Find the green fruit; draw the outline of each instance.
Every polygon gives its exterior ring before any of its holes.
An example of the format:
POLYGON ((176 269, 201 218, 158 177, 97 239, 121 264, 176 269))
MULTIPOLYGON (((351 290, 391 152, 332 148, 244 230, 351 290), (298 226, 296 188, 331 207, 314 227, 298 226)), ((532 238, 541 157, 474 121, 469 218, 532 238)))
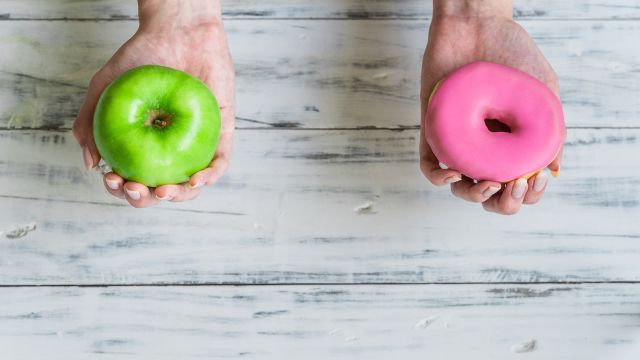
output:
POLYGON ((220 113, 217 101, 207 86, 196 78, 182 71, 157 65, 145 65, 127 71, 110 84, 101 95, 94 114, 93 128, 95 141, 100 154, 113 171, 127 180, 141 183, 148 186, 155 186, 186 182, 194 173, 207 167, 212 160, 220 136, 220 113))

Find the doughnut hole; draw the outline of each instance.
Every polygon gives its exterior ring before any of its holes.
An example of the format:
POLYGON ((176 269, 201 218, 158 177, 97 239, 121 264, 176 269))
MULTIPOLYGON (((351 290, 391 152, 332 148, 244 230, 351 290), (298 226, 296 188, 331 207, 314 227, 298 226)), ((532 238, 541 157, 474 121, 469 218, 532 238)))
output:
POLYGON ((490 118, 485 118, 484 121, 485 125, 490 132, 498 132, 511 133, 512 131, 511 127, 507 124, 503 122, 498 119, 490 118))

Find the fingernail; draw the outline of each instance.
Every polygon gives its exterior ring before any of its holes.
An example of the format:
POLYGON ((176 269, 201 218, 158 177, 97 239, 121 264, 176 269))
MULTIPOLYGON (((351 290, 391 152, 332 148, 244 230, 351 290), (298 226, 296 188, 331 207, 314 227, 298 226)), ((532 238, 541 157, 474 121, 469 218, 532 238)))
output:
POLYGON ((533 189, 536 193, 542 191, 547 183, 548 177, 545 172, 541 172, 536 175, 534 182, 533 189))
POLYGON ((523 178, 519 178, 521 179, 517 179, 513 187, 512 192, 512 196, 517 199, 520 199, 525 193, 527 189, 527 180, 523 178))
POLYGON ((138 191, 130 190, 125 188, 125 190, 127 194, 128 197, 134 200, 139 200, 141 196, 139 192, 138 191))
POLYGON ((190 188, 195 189, 203 186, 205 184, 201 181, 199 182, 198 182, 194 185, 189 184, 190 188))
POLYGON ((93 167, 93 162, 94 162, 91 154, 87 146, 83 146, 82 150, 83 152, 83 157, 85 169, 88 171, 92 169, 93 167))
POLYGON ((154 194, 157 199, 160 200, 164 201, 165 200, 170 200, 171 198, 171 196, 167 195, 163 197, 161 197, 156 194, 154 194))
POLYGON ((456 175, 448 177, 444 180, 444 183, 449 184, 457 182, 461 180, 461 177, 456 175))
POLYGON ((499 187, 491 186, 487 188, 482 194, 485 198, 489 198, 490 197, 496 193, 502 188, 499 187))
POLYGON ((119 187, 119 182, 115 180, 109 179, 107 179, 106 182, 109 188, 111 188, 113 190, 117 190, 119 187))

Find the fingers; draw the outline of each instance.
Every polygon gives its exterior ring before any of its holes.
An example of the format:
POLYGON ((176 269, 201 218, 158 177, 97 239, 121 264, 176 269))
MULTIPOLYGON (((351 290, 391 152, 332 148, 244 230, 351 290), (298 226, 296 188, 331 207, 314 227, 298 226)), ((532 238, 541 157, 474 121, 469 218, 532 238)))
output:
POLYGON ((119 176, 112 172, 105 174, 103 181, 108 192, 116 197, 125 199, 133 206, 137 208, 149 207, 154 205, 161 201, 165 201, 180 202, 193 199, 199 195, 202 187, 206 185, 215 183, 221 177, 228 166, 228 160, 225 158, 217 158, 212 162, 211 166, 193 175, 188 182, 183 184, 158 186, 153 191, 146 186, 135 182, 127 182, 119 176))
POLYGON ((454 195, 460 198, 468 201, 477 203, 486 201, 499 191, 501 190, 501 183, 490 181, 483 181, 476 184, 467 178, 462 181, 459 181, 451 184, 451 190, 454 195))
POLYGON ((548 176, 545 172, 541 172, 527 180, 523 178, 508 183, 500 193, 502 186, 499 182, 485 181, 475 183, 468 178, 464 177, 464 179, 451 184, 451 191, 455 196, 470 202, 481 203, 487 211, 495 212, 500 214, 511 215, 518 212, 522 204, 534 204, 540 201, 545 191, 548 180, 548 176))
POLYGON ((462 175, 460 172, 450 169, 444 169, 440 168, 439 163, 426 141, 423 130, 421 127, 420 134, 420 146, 419 150, 420 154, 420 168, 425 177, 434 185, 439 186, 447 184, 451 184, 462 180, 462 175))
POLYGON ((423 63, 421 94, 420 93, 421 103, 421 107, 419 123, 420 125, 420 141, 419 145, 420 163, 420 168, 425 177, 434 185, 439 186, 456 183, 462 180, 462 173, 451 169, 441 169, 439 162, 426 140, 424 130, 424 118, 427 110, 428 100, 432 93, 437 81, 429 80, 423 63))
POLYGON ((132 182, 126 182, 122 177, 112 172, 110 172, 104 175, 103 180, 104 185, 108 192, 114 196, 128 201, 133 207, 142 208, 155 205, 163 200, 178 202, 192 199, 198 196, 200 191, 199 187, 190 187, 188 183, 177 185, 165 185, 157 187, 154 192, 143 184, 132 182))
POLYGON ((558 153, 556 157, 548 166, 551 172, 552 176, 556 177, 557 176, 558 176, 560 170, 563 153, 563 146, 558 153))
POLYGON ((125 195, 123 186, 125 182, 123 178, 112 172, 109 172, 103 176, 103 182, 105 187, 110 194, 121 199, 125 199, 125 195))
POLYGON ((83 158, 86 171, 87 170, 93 169, 99 162, 101 158, 96 146, 93 131, 92 120, 90 124, 90 129, 89 129, 85 146, 83 146, 83 158))
POLYGON ((503 214, 515 214, 519 209, 522 204, 534 204, 540 201, 545 191, 548 180, 548 176, 545 172, 541 172, 534 176, 528 179, 520 179, 507 185, 502 193, 500 193, 502 186, 499 182, 483 181, 476 183, 466 177, 461 181, 451 184, 451 191, 455 196, 470 202, 483 203, 483 206, 486 210, 503 214))
POLYGON ((458 182, 462 180, 461 174, 456 171, 448 169, 441 169, 436 163, 434 167, 433 164, 427 161, 421 160, 420 166, 422 171, 425 176, 433 185, 440 186, 448 184, 452 184, 458 182))
POLYGON ((548 177, 545 172, 541 172, 534 176, 528 179, 528 190, 522 203, 529 204, 534 204, 538 202, 541 198, 547 185, 548 177))
POLYGON ((192 175, 188 182, 188 186, 192 188, 197 188, 201 187, 205 185, 210 185, 215 183, 224 173, 227 169, 229 163, 227 157, 216 157, 212 162, 209 167, 196 173, 192 175))
POLYGON ((156 188, 154 192, 154 197, 158 200, 163 200, 175 202, 181 202, 186 200, 190 200, 198 196, 200 192, 200 187, 192 187, 188 185, 189 183, 173 185, 163 185, 156 188))
POLYGON ((190 188, 182 194, 182 196, 175 197, 170 201, 175 202, 179 202, 191 200, 195 199, 200 194, 201 190, 201 188, 190 188))
POLYGON ((183 184, 171 185, 164 185, 157 187, 154 191, 154 198, 160 201, 162 200, 175 202, 179 202, 192 199, 198 196, 203 186, 215 183, 224 173, 228 167, 228 159, 225 157, 220 157, 214 159, 209 167, 192 175, 188 182, 183 184))
POLYGON ((217 156, 212 162, 209 167, 194 174, 187 183, 176 185, 165 185, 157 187, 154 192, 154 195, 157 200, 163 200, 175 202, 179 202, 192 199, 198 196, 203 186, 214 184, 224 173, 228 167, 229 162, 227 157, 217 156))
MULTIPOLYGON (((561 165, 561 163, 563 155, 564 146, 562 146, 558 152, 558 153, 554 159, 548 166, 551 172, 552 176, 557 177, 559 173, 561 165)), ((565 128, 563 136, 563 140, 566 139, 566 128, 565 128)))
POLYGON ((422 158, 420 162, 420 166, 421 170, 424 175, 433 185, 440 186, 448 184, 452 184, 458 182, 462 180, 462 175, 457 171, 449 169, 441 169, 438 163, 428 159, 422 158))
POLYGON ((126 182, 123 186, 125 198, 132 206, 138 208, 142 208, 152 206, 158 203, 159 201, 152 193, 150 189, 145 185, 133 182, 126 182))
POLYGON ((102 69, 91 79, 84 102, 80 109, 76 119, 73 124, 72 131, 76 139, 82 148, 84 165, 87 170, 96 166, 100 160, 100 156, 96 147, 93 135, 93 114, 99 98, 102 92, 111 81, 106 75, 106 71, 102 69))
POLYGON ((527 180, 523 178, 508 183, 503 192, 498 196, 494 196, 482 203, 484 209, 488 211, 506 215, 511 215, 516 214, 519 210, 527 192, 528 186, 527 180))

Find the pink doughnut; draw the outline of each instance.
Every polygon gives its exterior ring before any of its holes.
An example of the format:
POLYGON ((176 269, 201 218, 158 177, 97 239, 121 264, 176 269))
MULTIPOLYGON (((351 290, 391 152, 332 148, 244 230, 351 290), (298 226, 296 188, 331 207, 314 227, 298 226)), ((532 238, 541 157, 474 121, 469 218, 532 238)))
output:
POLYGON ((438 160, 449 168, 454 169, 473 179, 506 182, 522 177, 529 177, 548 166, 558 153, 562 145, 565 131, 562 107, 558 98, 545 84, 525 73, 503 65, 479 61, 464 66, 449 75, 437 84, 431 96, 424 121, 425 137, 438 160), (485 119, 495 119, 509 127, 511 132, 492 132, 487 126, 485 119))

